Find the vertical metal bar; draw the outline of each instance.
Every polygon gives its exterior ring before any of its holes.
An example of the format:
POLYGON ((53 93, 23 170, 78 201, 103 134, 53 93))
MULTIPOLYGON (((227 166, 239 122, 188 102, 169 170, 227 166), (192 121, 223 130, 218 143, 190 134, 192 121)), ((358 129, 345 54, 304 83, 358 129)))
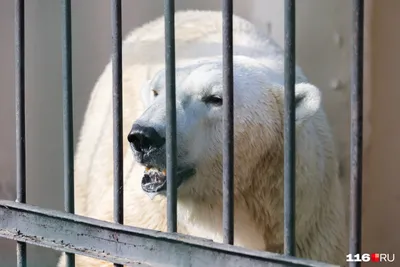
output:
POLYGON ((293 256, 295 255, 295 158, 296 160, 295 151, 295 78, 295 0, 285 0, 284 13, 284 30, 285 34, 284 39, 284 49, 285 53, 284 58, 284 81, 285 85, 284 102, 284 253, 293 256))
MULTIPOLYGON (((25 6, 24 0, 16 0, 15 3, 15 89, 16 119, 16 173, 17 195, 16 202, 25 203, 26 201, 26 156, 25 133, 25 21, 24 17, 25 13, 25 6)), ((26 256, 26 243, 21 242, 17 242, 17 267, 26 267, 27 263, 26 256)))
MULTIPOLYGON (((123 132, 122 101, 122 25, 121 4, 121 0, 111 0, 112 8, 112 63, 113 85, 113 141, 114 147, 113 151, 114 169, 114 222, 121 224, 123 224, 124 215, 123 210, 123 140, 122 136, 123 132)), ((123 267, 119 264, 114 264, 114 266, 123 267)))
POLYGON ((167 210, 168 232, 177 232, 177 195, 176 176, 177 154, 176 119, 175 72, 175 5, 174 0, 165 0, 164 3, 165 31, 165 46, 166 82, 166 108, 167 118, 166 141, 166 153, 167 191, 167 210))
MULTIPOLYGON (((73 134, 73 108, 72 85, 72 63, 71 20, 71 4, 70 0, 62 0, 62 14, 63 18, 62 25, 62 41, 63 91, 63 134, 64 156, 64 207, 66 212, 74 213, 74 169, 73 134)), ((71 267, 75 266, 75 259, 74 254, 66 253, 66 266, 71 267)))
POLYGON ((223 125, 224 129, 223 136, 223 242, 229 244, 233 244, 234 240, 234 159, 234 117, 233 72, 233 17, 233 4, 232 0, 223 0, 222 12, 223 18, 223 99, 223 125))
MULTIPOLYGON (((364 0, 353 0, 353 49, 352 72, 351 101, 351 159, 350 190, 350 237, 349 252, 353 255, 361 253, 361 235, 362 191, 362 143, 363 137, 362 133, 363 125, 363 58, 364 14, 364 0)), ((357 267, 361 265, 359 262, 352 262, 348 265, 352 267, 357 267)))

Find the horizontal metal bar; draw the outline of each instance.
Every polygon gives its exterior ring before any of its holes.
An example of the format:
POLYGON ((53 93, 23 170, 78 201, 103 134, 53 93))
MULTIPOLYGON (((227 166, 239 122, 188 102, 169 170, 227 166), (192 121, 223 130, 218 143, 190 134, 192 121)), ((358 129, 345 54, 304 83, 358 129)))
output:
POLYGON ((181 266, 203 267, 208 266, 250 266, 255 267, 260 266, 303 266, 328 267, 333 265, 266 252, 254 251, 225 244, 215 243, 209 240, 173 233, 167 233, 115 224, 103 221, 58 211, 45 209, 30 205, 0 200, 0 237, 11 239, 53 249, 87 256, 129 266, 134 266, 138 263, 147 264, 154 267, 181 266))

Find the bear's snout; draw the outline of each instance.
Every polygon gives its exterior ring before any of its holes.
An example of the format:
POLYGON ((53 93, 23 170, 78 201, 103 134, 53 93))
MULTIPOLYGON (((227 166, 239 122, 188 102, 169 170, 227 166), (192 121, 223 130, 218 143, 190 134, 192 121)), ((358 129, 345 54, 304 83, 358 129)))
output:
POLYGON ((143 153, 147 153, 149 150, 161 147, 165 144, 165 139, 152 127, 147 127, 134 123, 131 130, 127 137, 133 148, 136 152, 143 153))

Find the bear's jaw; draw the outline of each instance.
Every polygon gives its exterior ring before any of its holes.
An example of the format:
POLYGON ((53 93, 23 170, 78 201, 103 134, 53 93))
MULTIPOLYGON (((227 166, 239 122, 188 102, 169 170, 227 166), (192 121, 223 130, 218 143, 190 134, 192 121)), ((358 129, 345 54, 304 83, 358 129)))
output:
POLYGON ((142 189, 145 192, 153 195, 153 197, 156 196, 152 194, 154 194, 161 191, 165 191, 166 189, 166 170, 164 170, 160 171, 159 169, 146 167, 141 183, 142 189))
MULTIPOLYGON (((141 183, 142 190, 152 199, 157 195, 162 194, 164 195, 167 189, 167 181, 166 170, 159 170, 158 168, 150 167, 146 167, 144 173, 141 183)), ((178 168, 176 178, 176 184, 178 189, 182 183, 186 180, 193 176, 197 171, 193 168, 178 168)))

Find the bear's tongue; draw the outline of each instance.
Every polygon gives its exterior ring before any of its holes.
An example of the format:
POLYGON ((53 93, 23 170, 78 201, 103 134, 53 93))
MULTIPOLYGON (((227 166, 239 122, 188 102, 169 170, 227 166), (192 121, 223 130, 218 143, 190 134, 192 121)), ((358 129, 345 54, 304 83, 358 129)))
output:
POLYGON ((146 169, 141 183, 142 189, 144 191, 148 194, 151 199, 161 191, 166 190, 166 176, 165 171, 160 171, 156 169, 152 168, 153 169, 146 169))

